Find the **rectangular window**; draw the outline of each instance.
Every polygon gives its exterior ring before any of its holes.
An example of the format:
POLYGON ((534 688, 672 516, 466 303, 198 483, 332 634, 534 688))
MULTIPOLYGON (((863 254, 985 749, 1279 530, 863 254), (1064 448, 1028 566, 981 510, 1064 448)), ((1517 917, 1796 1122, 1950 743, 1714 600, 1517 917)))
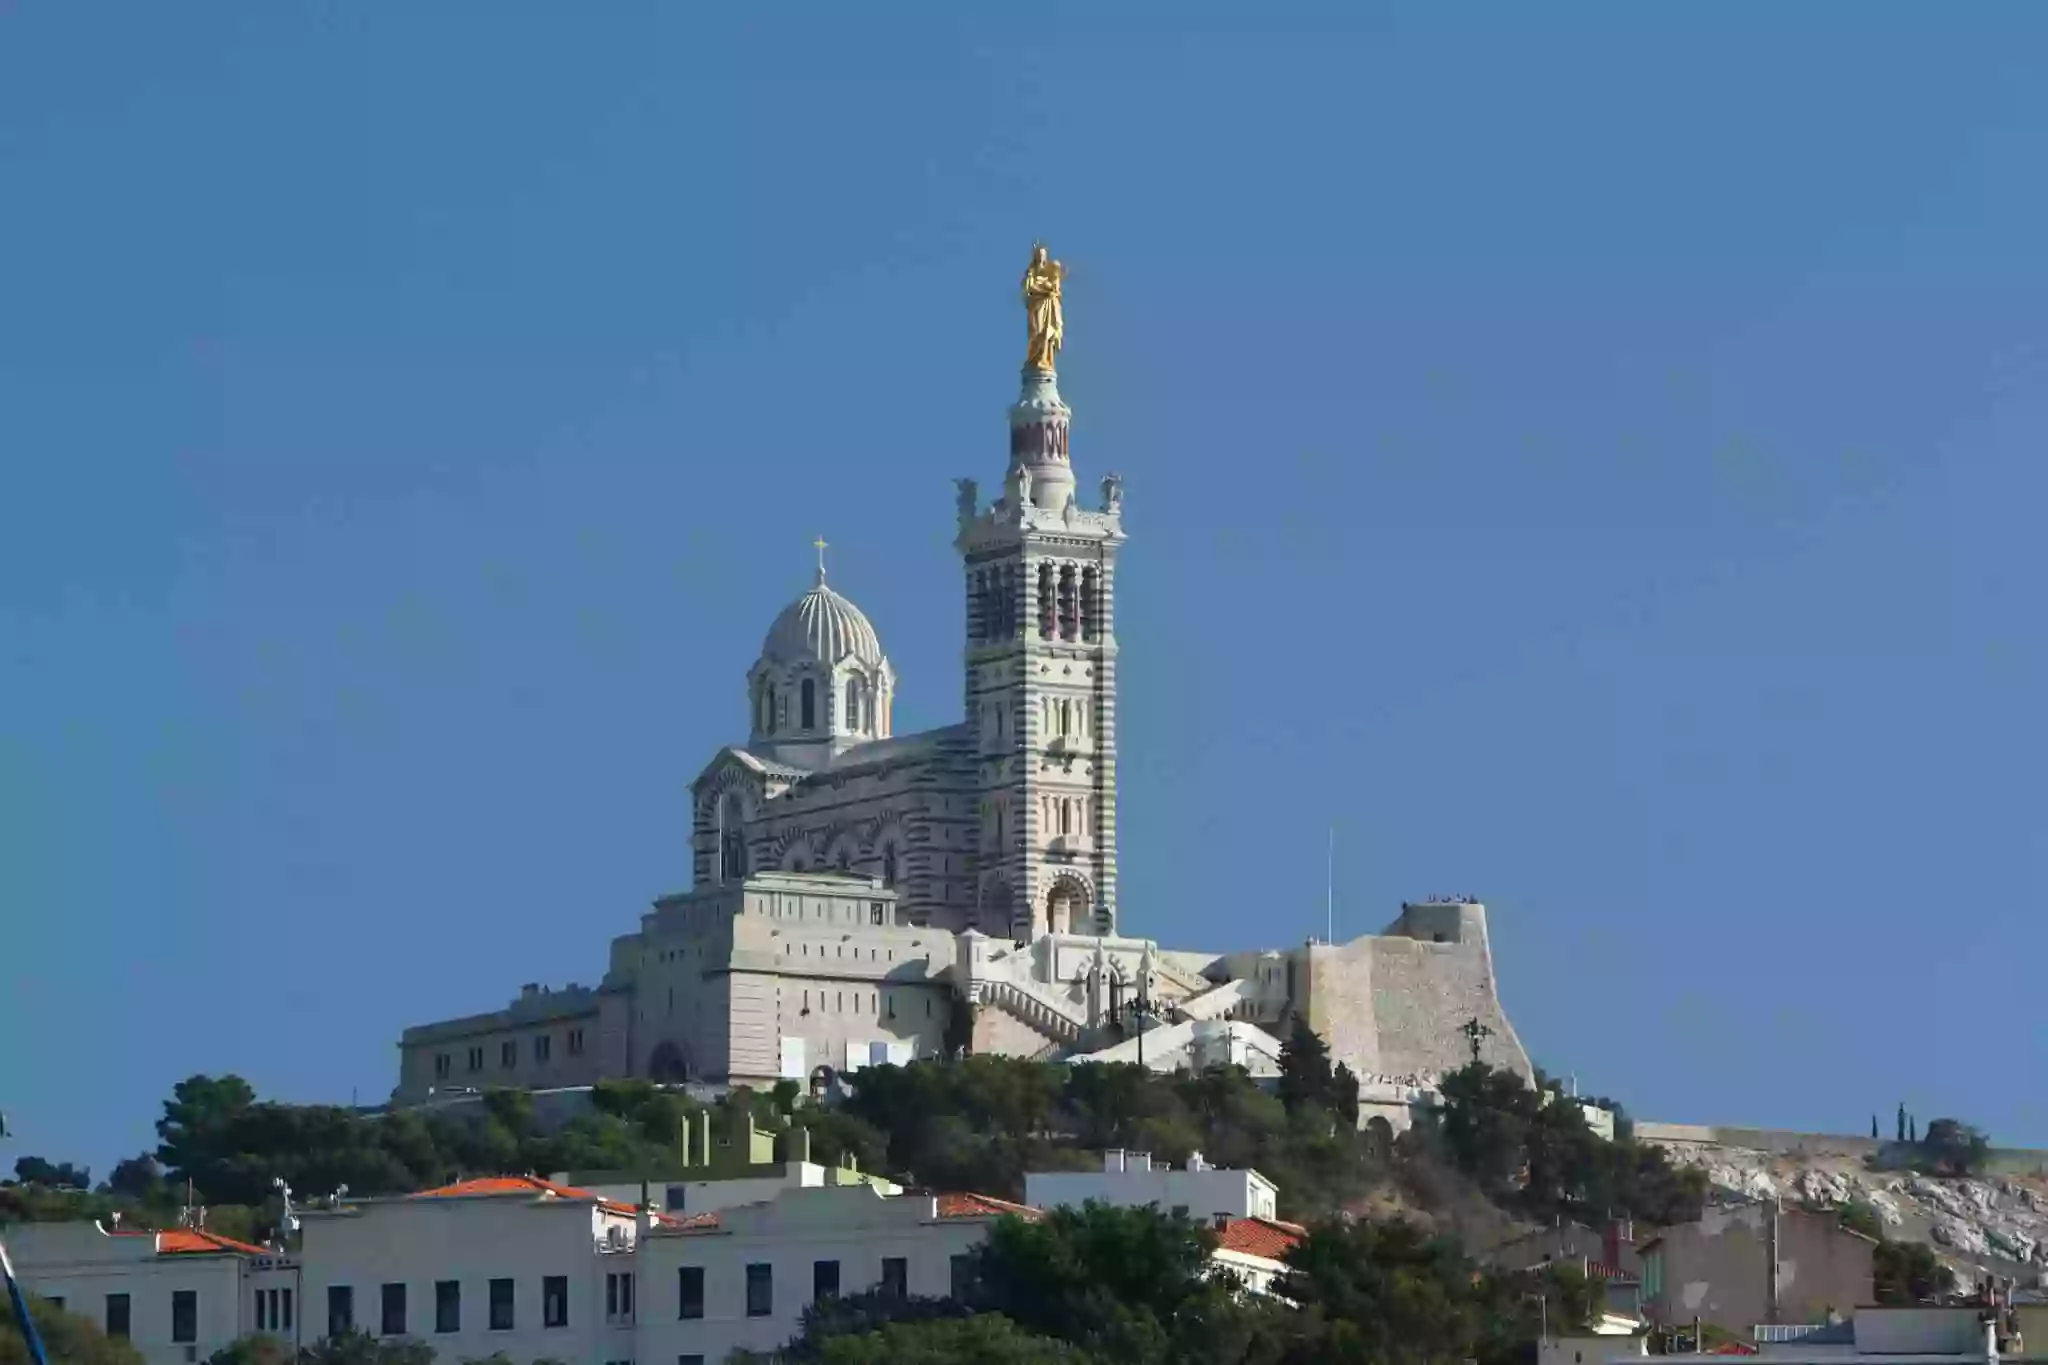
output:
POLYGON ((105 1336, 126 1339, 130 1336, 130 1296, 125 1293, 111 1293, 106 1296, 105 1309, 105 1336))
POLYGON ((746 1316, 751 1317, 767 1317, 773 1314, 773 1288, 772 1265, 767 1263, 749 1263, 746 1268, 746 1316))
POLYGON ((667 1185, 664 1194, 664 1208, 666 1212, 675 1213, 685 1210, 687 1198, 687 1186, 679 1184, 667 1185))
POLYGON ((568 1281, 566 1276, 548 1276, 543 1278, 543 1326, 547 1328, 559 1328, 568 1326, 568 1281))
POLYGON ((293 1290, 287 1286, 279 1291, 281 1310, 281 1321, 279 1330, 285 1332, 293 1331, 293 1290))
POLYGON ((338 1337, 351 1331, 354 1327, 353 1296, 352 1286, 332 1285, 327 1290, 328 1324, 327 1336, 338 1337))
POLYGON ((266 1333, 274 1331, 273 1308, 276 1290, 258 1289, 254 1293, 255 1325, 258 1333, 266 1333))
POLYGON ((822 1299, 837 1295, 840 1291, 840 1263, 836 1260, 819 1260, 814 1262, 814 1282, 813 1295, 814 1299, 822 1299))
POLYGON ((514 1281, 508 1277, 489 1280, 488 1291, 489 1329, 493 1331, 512 1331, 515 1326, 515 1298, 514 1281))
POLYGON ((635 1317, 634 1294, 634 1276, 632 1272, 611 1272, 606 1275, 606 1316, 609 1323, 631 1323, 635 1317))
POLYGON ((974 1288, 974 1268, 973 1257, 968 1254, 956 1254, 950 1257, 950 1297, 956 1301, 963 1302, 969 1298, 974 1288))
POLYGON ((435 1290, 435 1303, 436 1333, 453 1334, 461 1331, 461 1286, 459 1281, 453 1280, 436 1281, 435 1290))
POLYGON ((500 1048, 501 1066, 506 1069, 512 1069, 516 1067, 517 1061, 517 1047, 516 1040, 507 1040, 502 1042, 500 1048))
POLYGON ((537 1035, 533 1040, 533 1054, 536 1062, 545 1062, 550 1059, 551 1049, 551 1035, 537 1035))
POLYGON ((572 1056, 578 1056, 582 1054, 584 1049, 584 1031, 580 1028, 573 1028, 568 1031, 567 1038, 567 1051, 572 1056))
POLYGON ((484 1049, 479 1046, 468 1048, 467 1063, 467 1069, 471 1072, 477 1072, 482 1070, 484 1065, 484 1049))
POLYGON ((883 1258, 882 1265, 881 1292, 885 1295, 899 1298, 907 1296, 907 1258, 883 1258))
POLYGON ((406 1287, 405 1283, 386 1283, 381 1286, 380 1319, 380 1333, 386 1336, 404 1336, 407 1330, 406 1287))
POLYGON ((682 1266, 678 1271, 679 1319, 700 1319, 704 1317, 704 1293, 705 1279, 703 1266, 682 1266))
POLYGON ((172 1292, 171 1305, 172 1342, 180 1344, 196 1343, 197 1339, 198 1307, 196 1290, 178 1290, 172 1292))
POLYGON ((451 1056, 446 1053, 440 1053, 435 1055, 434 1064, 434 1073, 437 1079, 444 1079, 449 1076, 451 1069, 451 1056))
POLYGON ((65 1296, 59 1295, 46 1296, 46 1301, 54 1309, 60 1312, 64 1310, 66 1301, 65 1296))
POLYGON ((883 902, 873 902, 870 907, 870 921, 872 925, 879 926, 884 925, 885 913, 885 907, 883 902))
POLYGON ((705 1365, 705 1357, 700 1353, 686 1353, 678 1356, 676 1365, 705 1365))

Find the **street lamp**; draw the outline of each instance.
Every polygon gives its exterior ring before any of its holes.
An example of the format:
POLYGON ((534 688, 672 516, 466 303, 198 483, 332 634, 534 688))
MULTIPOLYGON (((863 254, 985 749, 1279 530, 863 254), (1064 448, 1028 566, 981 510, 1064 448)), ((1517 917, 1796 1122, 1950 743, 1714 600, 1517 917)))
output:
POLYGON ((1137 1042, 1137 1062, 1142 1068, 1144 1064, 1144 1053, 1143 1040, 1146 1020, 1158 1018, 1148 998, 1140 996, 1131 1000, 1124 1008, 1124 1012, 1130 1020, 1131 1026, 1136 1032, 1137 1042))

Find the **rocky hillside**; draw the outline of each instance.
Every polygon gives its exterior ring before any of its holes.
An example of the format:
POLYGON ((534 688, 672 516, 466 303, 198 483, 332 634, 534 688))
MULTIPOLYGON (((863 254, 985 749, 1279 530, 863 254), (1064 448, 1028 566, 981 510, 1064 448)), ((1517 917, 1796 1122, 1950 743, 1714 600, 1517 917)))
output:
POLYGON ((1725 1130, 1687 1130, 1684 1136, 1671 1140, 1646 1123, 1643 1138, 1665 1148, 1675 1162, 1703 1167, 1715 1188, 1733 1196, 1821 1206, 1861 1205, 1875 1215, 1893 1240, 1926 1242, 1966 1283, 1987 1273, 2012 1277, 2027 1286, 2048 1285, 2048 1176, 2038 1172, 1997 1174, 1977 1179, 1936 1179, 1907 1171, 1883 1169, 1881 1145, 1858 1139, 1826 1139, 1786 1134, 1752 1144, 1718 1138, 1725 1130))

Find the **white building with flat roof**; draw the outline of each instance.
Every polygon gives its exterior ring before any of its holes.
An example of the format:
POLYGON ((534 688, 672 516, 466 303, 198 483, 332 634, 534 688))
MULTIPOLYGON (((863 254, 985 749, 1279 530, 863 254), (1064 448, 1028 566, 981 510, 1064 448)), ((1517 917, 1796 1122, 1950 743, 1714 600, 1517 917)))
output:
POLYGON ((1100 1171, 1027 1173, 1025 1202, 1037 1208, 1080 1207, 1092 1201, 1119 1207, 1157 1206, 1162 1212, 1185 1214, 1201 1222, 1211 1222, 1218 1216, 1273 1219, 1277 1214, 1277 1188, 1258 1171, 1217 1168, 1205 1162, 1197 1151, 1183 1169, 1174 1169, 1146 1152, 1113 1150, 1106 1152, 1100 1171))
POLYGON ((299 1318, 299 1272, 294 1262, 273 1251, 197 1229, 122 1231, 90 1222, 24 1224, 7 1230, 10 1256, 23 1289, 95 1324, 110 1337, 128 1341, 149 1365, 195 1365, 242 1335, 261 1330, 294 1342, 299 1318))

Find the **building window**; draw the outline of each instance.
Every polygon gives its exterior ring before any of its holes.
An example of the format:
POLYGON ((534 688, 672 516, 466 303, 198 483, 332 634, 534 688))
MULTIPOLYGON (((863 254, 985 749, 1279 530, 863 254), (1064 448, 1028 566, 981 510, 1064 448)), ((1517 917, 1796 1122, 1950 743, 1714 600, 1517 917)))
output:
POLYGON ((334 1285, 328 1287, 327 1296, 328 1322, 327 1335, 332 1338, 345 1335, 354 1329, 353 1291, 351 1286, 334 1285))
POLYGON ((606 1321, 613 1323, 631 1323, 635 1317, 634 1296, 634 1276, 632 1272, 613 1272, 606 1275, 606 1321))
POLYGON ((700 1353, 686 1353, 677 1356, 677 1365, 705 1365, 705 1357, 700 1353))
POLYGON ((446 1053, 440 1053, 435 1056, 433 1066, 436 1079, 446 1079, 450 1074, 452 1068, 450 1055, 446 1053))
POLYGON ((815 729, 815 713, 816 693, 815 684, 812 679, 807 678, 802 680, 800 687, 800 727, 805 730, 815 729))
POLYGON ((65 1309, 66 1298, 62 1295, 50 1295, 45 1297, 45 1301, 54 1309, 61 1312, 65 1309))
POLYGON ((968 1254, 956 1254, 950 1257, 950 1297, 959 1302, 965 1302, 972 1293, 975 1279, 973 1257, 968 1254))
POLYGON ((882 1263, 882 1272, 880 1288, 883 1295, 900 1298, 907 1296, 907 1258, 883 1258, 882 1263))
POLYGON ((838 1295, 840 1291, 840 1263, 836 1260, 819 1260, 814 1262, 814 1282, 813 1295, 815 1301, 838 1295))
POLYGON ((773 1314, 773 1290, 772 1265, 767 1263, 749 1263, 746 1268, 746 1317, 767 1317, 773 1314))
POLYGON ((468 1049, 467 1068, 470 1072, 477 1072, 482 1070, 484 1065, 484 1049, 479 1046, 468 1049))
POLYGON ((460 1282, 455 1280, 436 1281, 435 1290, 435 1331, 444 1335, 461 1332, 461 1307, 460 1282))
POLYGON ((179 1344, 197 1343, 198 1297, 196 1290, 176 1290, 171 1295, 171 1333, 173 1342, 179 1344))
POLYGON ((406 1287, 405 1283, 386 1283, 381 1286, 380 1333, 386 1336, 404 1336, 407 1330, 407 1319, 406 1287))
POLYGON ((570 1056, 581 1056, 584 1049, 584 1031, 580 1028, 573 1028, 568 1031, 567 1038, 567 1050, 570 1056))
POLYGON ((548 1276, 543 1278, 543 1326, 547 1328, 559 1328, 568 1326, 568 1281, 566 1276, 548 1276))
POLYGON ((870 906, 870 924, 877 926, 885 925, 885 904, 881 902, 872 902, 870 906))
POLYGON ((501 1067, 509 1070, 517 1066, 517 1046, 515 1040, 506 1040, 500 1045, 501 1067))
POLYGON ((130 1296, 125 1293, 111 1293, 106 1296, 104 1321, 106 1337, 126 1339, 130 1336, 130 1296))
POLYGON ((678 1268, 679 1319, 688 1320, 702 1319, 704 1315, 705 1298, 704 1293, 705 1276, 703 1266, 684 1266, 678 1268))
POLYGON ((493 1331, 510 1331, 515 1329, 515 1290, 514 1281, 508 1277, 489 1280, 488 1293, 489 1329, 493 1331))
POLYGON ((847 729, 861 729, 862 714, 860 681, 856 678, 849 678, 846 685, 846 715, 843 722, 847 729))
POLYGON ((551 1035, 542 1034, 537 1036, 533 1039, 533 1054, 536 1062, 546 1062, 550 1060, 551 1050, 551 1035))
POLYGON ((278 1290, 278 1305, 281 1309, 281 1319, 279 1330, 289 1332, 293 1330, 293 1290, 288 1287, 278 1290))

